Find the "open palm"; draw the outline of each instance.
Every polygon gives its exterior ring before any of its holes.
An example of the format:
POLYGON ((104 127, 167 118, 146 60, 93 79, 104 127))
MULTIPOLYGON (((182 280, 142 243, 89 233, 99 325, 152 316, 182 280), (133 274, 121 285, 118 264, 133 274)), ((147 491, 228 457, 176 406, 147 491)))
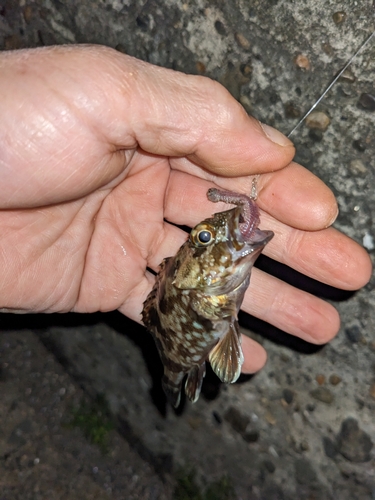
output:
MULTIPOLYGON (((162 259, 175 253, 187 237, 176 225, 194 225, 214 212, 224 209, 224 205, 213 205, 206 198, 207 189, 214 185, 241 192, 250 192, 253 174, 260 174, 258 203, 261 209, 261 227, 275 231, 275 237, 266 248, 266 254, 316 279, 346 289, 357 289, 368 280, 371 268, 367 255, 355 242, 327 226, 334 221, 337 210, 333 196, 325 185, 301 166, 291 163, 293 146, 274 131, 251 119, 222 87, 208 79, 184 75, 149 65, 102 47, 71 47, 9 53, 0 55, 1 122, 0 127, 0 255, 2 271, 0 279, 0 307, 4 310, 44 312, 65 311, 90 312, 117 309, 139 322, 143 303, 153 284, 154 276, 162 259)), ((292 287, 256 269, 243 305, 244 310, 304 339, 317 343, 326 342, 338 331, 339 319, 334 308, 320 299, 292 287)), ((249 339, 244 339, 245 371, 255 371, 265 363, 265 354, 262 348, 249 339)))

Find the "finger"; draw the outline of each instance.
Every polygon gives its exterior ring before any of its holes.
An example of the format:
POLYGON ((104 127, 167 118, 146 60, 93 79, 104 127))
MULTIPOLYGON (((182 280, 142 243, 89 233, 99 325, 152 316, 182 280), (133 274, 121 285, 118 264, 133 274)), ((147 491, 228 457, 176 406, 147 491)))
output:
POLYGON ((262 227, 273 230, 276 235, 265 248, 263 253, 268 256, 312 278, 335 287, 347 290, 356 290, 362 287, 369 281, 372 271, 371 259, 365 250, 353 240, 335 229, 331 228, 313 232, 296 230, 272 218, 266 213, 261 214, 262 227))
MULTIPOLYGON (((366 284, 371 277, 372 269, 372 263, 366 251, 353 240, 333 228, 312 232, 300 231, 280 223, 266 214, 261 214, 262 228, 274 230, 275 236, 262 252, 271 258, 280 262, 318 281, 346 290, 357 290, 366 284)), ((158 247, 154 246, 154 252, 150 257, 150 265, 155 271, 163 258, 174 255, 187 238, 187 234, 175 226, 165 223, 163 236, 158 247)), ((195 205, 192 200, 191 205, 195 205)))
MULTIPOLYGON (((257 182, 258 197, 257 202, 258 206, 277 219, 293 227, 308 230, 315 230, 322 229, 332 224, 337 215, 337 204, 333 193, 320 179, 303 167, 294 163, 277 172, 262 175, 257 182)), ((201 220, 214 212, 228 209, 228 205, 223 203, 214 205, 207 198, 207 190, 211 187, 213 182, 219 187, 247 194, 251 194, 253 177, 249 176, 232 179, 211 176, 201 179, 197 176, 192 178, 188 173, 177 170, 173 170, 170 177, 166 200, 166 217, 174 223, 195 225, 197 218, 201 220), (189 220, 185 219, 189 216, 189 220)))
MULTIPOLYGON (((307 177, 309 189, 305 189, 305 199, 299 195, 295 208, 291 204, 289 212, 280 207, 280 216, 287 220, 285 224, 266 213, 261 213, 261 227, 275 231, 275 236, 264 250, 265 254, 319 281, 341 288, 350 290, 362 287, 371 278, 372 266, 371 261, 366 251, 351 239, 332 228, 320 231, 299 231, 289 225, 308 227, 311 215, 311 229, 325 227, 335 212, 336 205, 329 190, 324 189, 324 184, 317 178, 298 165, 291 165, 296 175, 291 175, 291 183, 286 183, 283 196, 286 200, 294 191, 294 183, 298 175, 307 177), (314 186, 317 193, 315 204, 311 199, 310 191, 314 186), (314 216, 314 206, 322 208, 316 210, 314 216)), ((227 209, 228 205, 219 203, 213 206, 207 199, 206 192, 213 183, 194 177, 187 177, 186 173, 174 171, 171 175, 166 198, 165 217, 173 223, 193 226, 214 212, 227 209)), ((262 190, 258 202, 268 210, 268 198, 272 199, 272 183, 277 184, 277 180, 286 181, 281 171, 274 174, 275 181, 265 181, 265 201, 262 190)), ((250 181, 244 178, 242 192, 250 191, 250 181)), ((274 203, 270 208, 277 218, 278 205, 274 203)), ((225 180, 232 183, 229 189, 236 189, 232 179, 225 180)))
MULTIPOLYGON (((119 311, 131 319, 141 324, 141 312, 143 305, 140 309, 139 304, 143 304, 147 297, 154 282, 154 277, 151 273, 146 272, 144 277, 132 291, 123 305, 119 309, 119 311)), ((241 371, 244 373, 251 374, 260 370, 265 364, 267 359, 267 355, 264 348, 252 339, 242 334, 242 346, 244 357, 244 363, 241 371)))
MULTIPOLYGON (((339 319, 337 311, 329 304, 318 298, 294 287, 255 268, 253 268, 250 285, 242 305, 243 310, 291 334, 298 336, 307 341, 320 344, 328 341, 337 333, 339 326, 339 319)), ((150 256, 149 267, 157 271, 162 258, 175 254, 182 243, 186 241, 187 235, 178 228, 165 223, 163 243, 150 256), (171 245, 176 246, 172 251, 171 245)))
POLYGON ((244 362, 241 370, 242 373, 251 374, 255 373, 264 367, 266 363, 267 359, 267 355, 265 349, 259 344, 252 339, 246 336, 247 335, 242 335, 242 348, 244 356, 244 362))
POLYGON ((285 168, 272 174, 265 174, 260 177, 258 183, 258 196, 257 203, 259 207, 275 218, 292 227, 311 231, 326 228, 334 222, 338 214, 337 202, 333 193, 323 181, 299 164, 292 162, 285 168))
POLYGON ((248 116, 242 106, 218 83, 205 77, 188 75, 149 64, 105 47, 95 46, 71 46, 40 50, 36 49, 28 51, 28 57, 20 60, 16 54, 3 59, 12 67, 12 60, 21 65, 24 73, 38 74, 38 68, 47 66, 55 80, 64 82, 56 90, 63 98, 85 114, 88 124, 92 130, 100 131, 110 144, 122 149, 134 148, 138 144, 149 153, 171 156, 189 156, 200 165, 220 175, 231 176, 247 174, 253 171, 260 172, 277 170, 290 162, 294 154, 294 146, 284 135, 248 116))
POLYGON ((126 71, 119 77, 128 79, 129 66, 134 69, 137 78, 130 79, 138 93, 130 100, 131 108, 127 105, 124 111, 138 142, 142 148, 151 153, 170 156, 188 156, 200 165, 218 174, 228 176, 242 175, 254 171, 262 172, 279 169, 289 163, 294 154, 294 146, 283 134, 268 126, 263 126, 256 120, 248 116, 243 108, 229 93, 225 88, 216 82, 205 77, 188 75, 143 63, 115 53, 122 62, 126 71))
POLYGON ((263 320, 284 331, 314 344, 320 344, 328 342, 337 334, 340 324, 339 316, 335 308, 328 303, 314 296, 292 286, 255 268, 252 273, 250 285, 243 302, 242 309, 246 312, 263 320))
MULTIPOLYGON (((236 176, 256 172, 274 171, 288 164, 294 155, 294 146, 284 135, 248 116, 242 106, 218 83, 205 77, 189 75, 151 65, 104 47, 76 47, 70 54, 69 67, 77 67, 84 75, 81 89, 88 93, 97 92, 97 102, 103 104, 97 117, 98 125, 112 143, 122 148, 134 147, 135 140, 146 152, 169 156, 189 156, 193 161, 217 174, 228 176, 236 176), (87 72, 95 67, 95 87, 88 83, 87 72), (102 118, 106 116, 104 109, 114 118, 110 121, 102 118)), ((54 64, 61 64, 54 54, 54 64)), ((62 62, 67 62, 63 53, 62 62)))

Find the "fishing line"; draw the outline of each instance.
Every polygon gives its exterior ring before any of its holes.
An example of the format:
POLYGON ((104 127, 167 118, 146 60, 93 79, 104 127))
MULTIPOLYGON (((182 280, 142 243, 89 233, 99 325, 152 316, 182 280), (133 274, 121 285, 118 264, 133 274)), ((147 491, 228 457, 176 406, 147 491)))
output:
POLYGON ((287 136, 289 138, 319 104, 345 71, 350 65, 357 56, 370 42, 375 35, 375 29, 360 46, 354 54, 352 55, 344 66, 324 91, 318 99, 305 114, 299 121, 295 126, 289 133, 287 136))

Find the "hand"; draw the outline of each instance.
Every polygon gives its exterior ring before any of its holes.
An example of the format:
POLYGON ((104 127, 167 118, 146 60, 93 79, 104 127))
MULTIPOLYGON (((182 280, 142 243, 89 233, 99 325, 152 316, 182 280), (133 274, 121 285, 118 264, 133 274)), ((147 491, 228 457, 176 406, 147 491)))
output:
MULTIPOLYGON (((154 277, 147 268, 157 271, 162 258, 175 254, 187 235, 173 224, 194 225, 211 214, 227 207, 210 203, 206 198, 206 190, 214 185, 240 192, 251 192, 252 174, 262 174, 258 184, 261 227, 275 231, 275 237, 265 249, 266 254, 322 282, 345 289, 358 289, 370 278, 371 266, 367 254, 356 243, 329 226, 336 218, 337 208, 333 194, 321 181, 301 166, 291 162, 294 152, 292 144, 281 134, 249 117, 222 86, 206 78, 186 75, 152 66, 103 47, 83 46, 50 48, 4 53, 0 55, 0 266, 0 307, 4 310, 41 312, 66 311, 82 312, 118 310, 139 322, 143 303, 153 284, 154 277)), ((255 269, 243 306, 244 310, 312 343, 325 343, 334 336, 339 326, 338 313, 329 304, 255 269)), ((263 347, 244 337, 245 372, 254 372, 264 364, 266 357, 263 347)))

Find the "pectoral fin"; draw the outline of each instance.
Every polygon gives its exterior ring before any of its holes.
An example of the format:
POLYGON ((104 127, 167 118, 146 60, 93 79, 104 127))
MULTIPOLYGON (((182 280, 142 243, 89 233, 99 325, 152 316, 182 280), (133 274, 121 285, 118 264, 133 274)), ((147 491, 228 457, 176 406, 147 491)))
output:
POLYGON ((241 347, 240 334, 237 321, 235 320, 230 323, 228 332, 221 339, 212 350, 209 355, 209 360, 213 370, 223 383, 234 383, 239 377, 244 359, 242 349, 241 347))

